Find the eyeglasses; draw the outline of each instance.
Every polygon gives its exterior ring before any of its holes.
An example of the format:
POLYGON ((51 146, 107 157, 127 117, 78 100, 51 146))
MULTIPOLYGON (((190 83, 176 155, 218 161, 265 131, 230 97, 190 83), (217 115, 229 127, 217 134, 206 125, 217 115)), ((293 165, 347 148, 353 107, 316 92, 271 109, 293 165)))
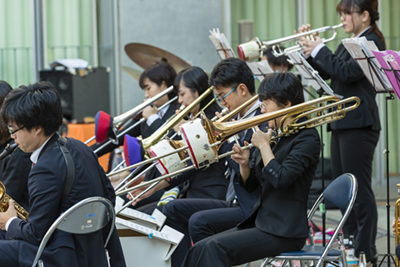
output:
POLYGON ((351 12, 340 12, 338 13, 339 19, 341 18, 345 18, 346 15, 350 15, 354 13, 360 13, 360 11, 353 11, 351 12))
POLYGON ((221 103, 226 101, 224 99, 238 87, 238 84, 237 86, 233 88, 233 89, 223 96, 221 97, 217 95, 215 95, 216 102, 217 101, 219 101, 221 103))
POLYGON ((273 102, 274 101, 270 101, 266 103, 264 103, 264 102, 260 104, 261 111, 262 110, 266 110, 267 106, 273 102))
POLYGON ((11 127, 9 126, 8 125, 8 130, 11 136, 12 135, 13 135, 20 130, 25 128, 25 126, 23 126, 13 131, 11 127))

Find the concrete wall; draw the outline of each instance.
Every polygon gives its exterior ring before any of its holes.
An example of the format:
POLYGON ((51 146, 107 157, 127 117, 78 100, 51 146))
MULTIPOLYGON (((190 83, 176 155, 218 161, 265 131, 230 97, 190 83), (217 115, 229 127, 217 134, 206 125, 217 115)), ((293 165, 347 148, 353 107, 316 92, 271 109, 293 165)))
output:
MULTIPOLYGON (((142 71, 143 69, 134 63, 126 54, 124 48, 126 44, 133 42, 143 43, 158 47, 176 55, 192 65, 201 67, 209 72, 220 60, 209 38, 209 30, 216 28, 222 29, 222 1, 216 0, 119 0, 119 45, 120 65, 131 67, 142 71)), ((118 95, 120 103, 120 113, 130 109, 141 102, 144 98, 144 93, 137 84, 139 82, 120 69, 120 91, 118 95)))

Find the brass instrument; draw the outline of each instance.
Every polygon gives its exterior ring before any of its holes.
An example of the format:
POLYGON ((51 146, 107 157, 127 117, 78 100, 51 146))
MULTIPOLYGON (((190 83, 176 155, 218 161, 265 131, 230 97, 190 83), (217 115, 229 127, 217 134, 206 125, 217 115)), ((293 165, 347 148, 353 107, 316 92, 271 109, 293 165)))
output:
MULTIPOLYGON (((0 180, 0 211, 3 212, 7 211, 7 210, 9 206, 9 200, 12 198, 7 194, 6 193, 6 189, 3 183, 0 180)), ((23 207, 16 202, 14 201, 16 213, 17 213, 18 217, 26 221, 27 221, 29 214, 23 207)))
MULTIPOLYGON (((238 133, 263 123, 283 116, 280 125, 282 132, 275 137, 276 138, 296 133, 302 129, 307 128, 311 128, 338 120, 343 118, 347 112, 359 107, 360 101, 359 97, 351 97, 341 100, 334 96, 326 96, 283 109, 249 118, 231 122, 212 122, 203 115, 201 119, 203 127, 207 133, 209 141, 208 148, 214 149, 215 161, 234 153, 230 152, 218 156, 218 149, 225 140, 238 133), (284 127, 284 122, 290 118, 290 123, 284 127), (296 122, 304 117, 306 121, 296 122), (356 102, 352 105, 347 105, 352 102, 356 102)), ((193 166, 189 166, 180 171, 177 171, 140 184, 125 190, 118 191, 117 195, 123 194, 146 186, 194 168, 193 166)))
POLYGON ((272 47, 272 52, 276 57, 288 54, 294 52, 302 50, 302 47, 296 42, 302 37, 306 37, 313 38, 313 34, 329 31, 331 30, 333 32, 331 37, 327 39, 322 39, 322 42, 325 43, 331 41, 335 38, 337 34, 335 29, 343 27, 343 23, 333 26, 328 26, 319 28, 309 31, 292 35, 290 36, 277 39, 269 41, 261 42, 257 36, 249 42, 238 45, 237 50, 239 58, 246 61, 253 61, 261 57, 263 50, 267 50, 267 47, 272 47), (282 51, 280 45, 295 41, 297 44, 282 51))
MULTIPOLYGON (((397 246, 400 242, 400 224, 399 220, 400 212, 400 184, 397 184, 398 190, 398 199, 395 204, 395 242, 395 249, 397 246)), ((400 261, 399 260, 396 255, 396 266, 399 266, 400 261)))
POLYGON ((154 133, 149 137, 145 139, 142 140, 142 144, 144 151, 147 151, 152 146, 162 139, 167 133, 170 129, 171 129, 181 121, 184 117, 188 115, 191 110, 196 106, 206 97, 213 91, 214 87, 212 86, 206 90, 194 101, 167 123, 162 127, 161 127, 154 133))
MULTIPOLYGON (((185 117, 189 114, 189 112, 201 102, 204 98, 208 96, 208 94, 212 93, 214 87, 212 86, 205 91, 194 101, 189 105, 182 110, 177 114, 172 117, 163 125, 155 132, 147 138, 142 140, 142 146, 147 155, 148 148, 154 145, 162 139, 168 132, 171 129, 181 121, 185 117)), ((150 163, 159 158, 152 158, 138 163, 108 174, 106 175, 109 177, 140 166, 146 164, 150 163)), ((181 148, 180 151, 187 149, 185 148, 181 148)), ((182 145, 174 144, 177 146, 181 146, 182 145)))
MULTIPOLYGON (((169 87, 158 94, 148 99, 144 102, 135 107, 128 111, 120 115, 113 118, 112 120, 113 134, 115 136, 113 136, 109 138, 115 142, 116 142, 117 138, 117 132, 122 125, 135 116, 141 112, 147 107, 166 95, 172 92, 174 88, 175 87, 171 86, 169 87)), ((85 141, 85 145, 89 143, 96 138, 96 135, 85 141)))

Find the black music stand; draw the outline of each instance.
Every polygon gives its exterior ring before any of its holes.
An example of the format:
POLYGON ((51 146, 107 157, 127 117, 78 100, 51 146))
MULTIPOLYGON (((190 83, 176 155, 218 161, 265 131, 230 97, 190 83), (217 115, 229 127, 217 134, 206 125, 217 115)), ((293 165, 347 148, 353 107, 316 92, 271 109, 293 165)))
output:
POLYGON ((380 267, 384 261, 387 256, 388 260, 388 267, 391 266, 391 259, 396 267, 397 267, 395 260, 393 256, 390 252, 390 228, 391 230, 390 221, 390 207, 389 184, 389 151, 388 116, 388 101, 394 99, 391 88, 387 88, 386 83, 382 81, 378 72, 387 71, 393 72, 396 78, 397 86, 400 87, 400 79, 399 70, 394 70, 389 63, 390 69, 384 69, 376 65, 376 63, 372 60, 375 57, 368 56, 363 49, 362 51, 365 57, 363 58, 354 58, 356 61, 361 60, 367 60, 368 64, 368 72, 364 72, 365 75, 370 75, 372 83, 371 84, 373 88, 376 93, 387 93, 385 107, 385 120, 386 124, 385 128, 386 132, 385 138, 386 143, 386 147, 383 152, 386 156, 386 167, 387 197, 386 201, 387 215, 387 253, 383 257, 378 266, 380 267), (377 90, 376 85, 373 74, 375 74, 375 77, 377 77, 380 83, 385 89, 387 91, 377 90))

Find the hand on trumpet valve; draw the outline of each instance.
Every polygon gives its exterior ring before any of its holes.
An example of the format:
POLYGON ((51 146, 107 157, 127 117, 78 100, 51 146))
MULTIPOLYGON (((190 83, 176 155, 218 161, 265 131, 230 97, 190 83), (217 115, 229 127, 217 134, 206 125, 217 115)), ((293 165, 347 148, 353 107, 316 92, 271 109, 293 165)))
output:
MULTIPOLYGON (((241 166, 246 166, 249 164, 250 150, 248 149, 243 150, 238 144, 234 144, 233 148, 232 149, 235 153, 231 155, 232 160, 233 160, 241 166)), ((246 141, 244 141, 244 145, 246 146, 250 144, 246 141)))
POLYGON ((154 106, 152 105, 150 105, 146 107, 142 112, 142 116, 146 119, 148 119, 148 117, 154 114, 157 114, 158 113, 158 109, 154 106))
MULTIPOLYGON (((298 44, 303 48, 303 52, 307 55, 309 56, 316 46, 323 42, 322 41, 320 37, 318 32, 312 34, 304 36, 299 38, 298 44)), ((302 33, 310 31, 311 26, 309 24, 305 25, 302 25, 302 26, 298 28, 298 33, 302 33)), ((295 34, 297 33, 295 30, 295 34)))
POLYGON ((9 202, 8 208, 6 212, 0 212, 0 228, 1 230, 5 230, 5 226, 8 220, 13 217, 17 217, 17 214, 15 209, 14 200, 10 199, 9 202))
MULTIPOLYGON (((145 190, 146 190, 148 186, 140 188, 134 190, 127 194, 127 198, 130 200, 137 197, 138 196, 145 190)), ((155 192, 154 188, 151 188, 145 193, 136 199, 134 200, 136 201, 132 202, 132 206, 134 206, 141 200, 151 196, 151 195, 155 193, 155 192)))

